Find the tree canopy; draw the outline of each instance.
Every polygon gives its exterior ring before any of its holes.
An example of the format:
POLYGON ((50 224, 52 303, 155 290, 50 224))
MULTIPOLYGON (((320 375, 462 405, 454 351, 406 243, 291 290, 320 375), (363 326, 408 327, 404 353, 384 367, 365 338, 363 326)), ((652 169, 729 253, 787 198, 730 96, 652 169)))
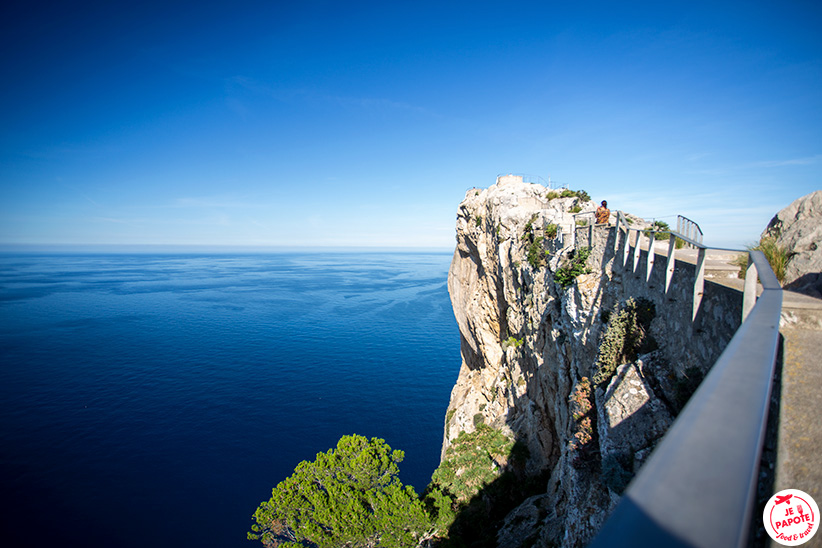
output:
POLYGON ((260 504, 253 517, 255 521, 247 538, 261 541, 265 546, 288 548, 315 546, 319 548, 358 547, 375 547, 398 548, 416 546, 421 538, 432 533, 432 520, 412 486, 404 486, 399 479, 399 463, 404 459, 404 452, 394 450, 382 439, 351 435, 341 437, 336 448, 318 454, 313 462, 303 461, 295 469, 294 474, 277 485, 272 491, 271 499, 260 504))

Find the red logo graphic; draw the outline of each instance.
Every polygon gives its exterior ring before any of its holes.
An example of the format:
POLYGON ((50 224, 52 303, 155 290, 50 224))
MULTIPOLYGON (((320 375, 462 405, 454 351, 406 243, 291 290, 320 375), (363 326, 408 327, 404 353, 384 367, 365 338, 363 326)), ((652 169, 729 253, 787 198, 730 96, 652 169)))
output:
POLYGON ((804 492, 796 489, 787 489, 775 494, 766 504, 763 514, 763 520, 765 527, 772 539, 785 546, 797 546, 803 544, 812 538, 819 526, 819 509, 814 499, 804 492))

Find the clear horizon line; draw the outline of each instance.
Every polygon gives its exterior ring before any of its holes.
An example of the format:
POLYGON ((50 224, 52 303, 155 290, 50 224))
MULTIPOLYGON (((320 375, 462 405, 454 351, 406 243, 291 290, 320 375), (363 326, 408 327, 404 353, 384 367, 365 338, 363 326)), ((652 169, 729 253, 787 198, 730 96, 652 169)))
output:
POLYGON ((143 252, 236 252, 240 251, 249 252, 291 253, 332 252, 366 252, 453 253, 454 249, 442 246, 428 246, 342 245, 338 246, 320 245, 267 245, 205 244, 54 244, 0 243, 0 253, 29 252, 68 252, 72 253, 83 252, 107 252, 111 253, 126 252, 138 253, 143 252))

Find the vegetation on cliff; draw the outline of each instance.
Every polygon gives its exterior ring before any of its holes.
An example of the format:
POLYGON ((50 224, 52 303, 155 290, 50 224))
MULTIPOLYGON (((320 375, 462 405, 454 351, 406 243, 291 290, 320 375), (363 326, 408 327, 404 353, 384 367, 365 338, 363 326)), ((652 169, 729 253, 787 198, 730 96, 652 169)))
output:
MULTIPOLYGON (((790 250, 785 246, 779 245, 775 236, 763 236, 757 244, 752 244, 747 246, 748 250, 756 250, 760 251, 764 254, 779 282, 784 284, 786 273, 787 265, 791 255, 790 250)), ((740 267, 739 278, 745 278, 744 272, 747 267, 748 258, 748 254, 741 254, 734 262, 735 265, 740 267)))
POLYGON ((314 462, 303 461, 296 467, 294 474, 277 485, 272 491, 271 499, 260 504, 253 516, 254 524, 247 538, 260 541, 267 547, 297 548, 302 547, 335 548, 341 546, 358 547, 378 546, 397 548, 416 546, 422 538, 434 532, 435 518, 411 486, 405 486, 400 482, 398 465, 404 458, 403 451, 394 451, 381 439, 353 435, 341 437, 335 449, 318 454, 314 462))
POLYGON ((589 377, 582 377, 575 385, 569 398, 569 408, 571 412, 571 436, 567 445, 573 456, 571 463, 576 469, 584 469, 591 468, 598 456, 598 445, 595 422, 596 416, 596 408, 591 383, 589 377))
POLYGON ((524 443, 514 440, 502 431, 484 423, 479 413, 475 418, 475 430, 471 432, 461 432, 448 448, 440 465, 433 474, 425 495, 426 501, 439 500, 437 529, 439 544, 442 548, 460 548, 466 546, 477 548, 496 546, 496 531, 500 522, 507 514, 527 497, 543 491, 545 477, 527 477, 523 471, 530 454, 524 443), (450 500, 450 510, 445 504, 450 500))
POLYGON ((451 547, 493 545, 493 525, 527 495, 540 490, 541 482, 523 481, 521 472, 529 456, 527 448, 499 430, 484 424, 481 415, 475 418, 475 432, 462 432, 450 446, 422 496, 400 482, 398 465, 404 458, 403 451, 394 451, 381 439, 354 435, 341 437, 336 448, 318 454, 314 462, 303 461, 295 469, 294 473, 275 487, 269 500, 261 503, 253 516, 254 522, 247 538, 261 541, 265 547, 297 548, 306 547, 329 548, 343 546, 400 548, 418 546, 436 538, 438 546, 451 547))
POLYGON ((576 190, 564 189, 560 191, 548 191, 545 196, 549 201, 553 199, 560 198, 565 198, 574 197, 579 198, 582 202, 586 202, 591 201, 590 195, 584 190, 576 190))
POLYGON ((591 270, 587 265, 587 260, 591 251, 587 248, 582 248, 577 250, 572 250, 569 254, 568 261, 557 269, 554 275, 554 279, 563 289, 568 287, 573 284, 577 276, 591 272, 591 270))
POLYGON ((430 489, 439 489, 451 495, 457 504, 466 502, 481 489, 495 480, 507 465, 509 457, 514 446, 514 441, 505 436, 502 432, 482 423, 480 418, 473 433, 461 432, 447 449, 443 461, 433 474, 430 489))
POLYGON ((640 353, 649 352, 655 349, 657 345, 648 332, 656 311, 654 303, 646 299, 637 299, 629 298, 622 307, 616 306, 612 312, 606 315, 608 325, 600 345, 596 365, 596 372, 593 377, 594 386, 606 386, 614 374, 618 365, 634 361, 640 353))
POLYGON ((524 240, 530 242, 527 247, 527 259, 532 268, 537 270, 543 263, 545 253, 543 249, 541 240, 536 235, 536 229, 534 224, 539 216, 535 213, 527 222, 524 228, 523 237, 524 240))
MULTIPOLYGON (((669 224, 663 221, 655 220, 649 228, 643 231, 643 232, 646 237, 650 237, 652 233, 656 233, 654 237, 656 241, 668 241, 672 235, 668 232, 671 230, 669 224)), ((675 245, 675 249, 682 249, 685 244, 683 240, 676 238, 675 245)))

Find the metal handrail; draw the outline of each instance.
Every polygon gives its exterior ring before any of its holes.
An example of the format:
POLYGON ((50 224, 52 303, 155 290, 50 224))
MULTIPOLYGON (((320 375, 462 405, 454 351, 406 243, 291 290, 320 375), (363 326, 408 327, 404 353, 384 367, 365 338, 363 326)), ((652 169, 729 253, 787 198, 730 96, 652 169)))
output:
POLYGON ((684 235, 688 241, 696 241, 701 246, 703 239, 703 234, 698 224, 695 222, 681 215, 677 215, 677 227, 676 232, 684 235))
MULTIPOLYGON (((676 263, 676 244, 677 238, 697 250, 696 265, 696 274, 694 283, 692 319, 696 318, 704 292, 705 264, 708 250, 747 253, 743 250, 709 247, 702 244, 702 234, 697 224, 692 222, 692 228, 688 228, 690 236, 699 237, 698 241, 677 231, 665 230, 655 230, 651 228, 630 228, 623 212, 617 211, 616 231, 618 236, 620 229, 627 234, 622 255, 622 266, 626 265, 633 250, 633 272, 637 270, 639 261, 643 235, 647 235, 649 240, 648 245, 649 251, 647 255, 646 282, 650 279, 655 261, 655 252, 651 252, 655 247, 656 234, 669 234, 669 239, 665 287, 665 292, 669 292, 676 263), (635 234, 633 245, 631 241, 631 233, 635 234)), ((756 302, 756 272, 751 273, 746 270, 746 282, 744 286, 742 320, 745 320, 756 302)), ((615 252, 619 243, 619 238, 615 236, 614 245, 615 252)), ((750 261, 748 270, 752 269, 750 261)))
MULTIPOLYGON (((620 502, 591 545, 592 548, 659 546, 703 548, 740 547, 746 544, 755 499, 759 468, 777 354, 782 297, 782 290, 764 255, 759 251, 750 251, 743 301, 743 322, 705 379, 628 488, 620 502), (763 292, 756 300, 756 277, 761 281, 763 292)), ((708 248, 672 230, 671 234, 696 244, 701 258, 697 260, 697 280, 704 272, 704 253, 708 248)), ((620 220, 626 220, 618 211, 616 235, 618 241, 620 220)), ((628 248, 631 229, 624 229, 628 248)), ((639 253, 639 230, 634 255, 639 253)), ((675 249, 675 238, 671 238, 670 251, 675 249)), ((652 238, 648 255, 654 255, 652 238)), ((696 291, 702 289, 695 284, 695 308, 697 306, 696 291)))

